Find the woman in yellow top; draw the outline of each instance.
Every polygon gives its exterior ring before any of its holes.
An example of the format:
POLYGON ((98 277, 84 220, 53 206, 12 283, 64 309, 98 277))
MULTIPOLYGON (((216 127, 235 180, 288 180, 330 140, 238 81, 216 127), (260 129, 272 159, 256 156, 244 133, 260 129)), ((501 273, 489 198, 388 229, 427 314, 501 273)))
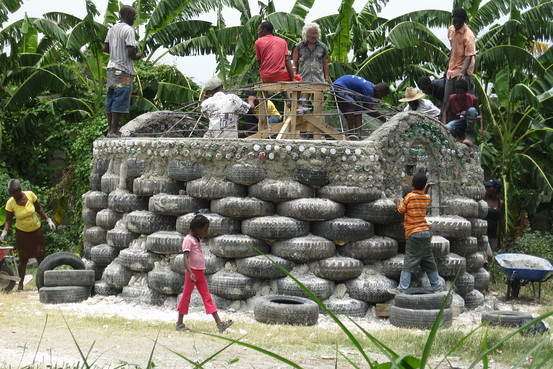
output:
POLYGON ((8 184, 8 191, 11 197, 7 202, 6 207, 7 215, 3 230, 0 236, 1 242, 6 242, 8 230, 10 229, 13 217, 16 216, 16 245, 19 256, 19 260, 18 271, 20 280, 18 288, 18 292, 23 290, 26 268, 29 258, 36 258, 40 265, 45 255, 44 245, 45 245, 43 233, 40 220, 37 216, 37 213, 46 220, 51 230, 55 231, 56 227, 55 223, 48 217, 39 203, 35 194, 30 191, 22 191, 20 181, 16 179, 11 179, 8 184))

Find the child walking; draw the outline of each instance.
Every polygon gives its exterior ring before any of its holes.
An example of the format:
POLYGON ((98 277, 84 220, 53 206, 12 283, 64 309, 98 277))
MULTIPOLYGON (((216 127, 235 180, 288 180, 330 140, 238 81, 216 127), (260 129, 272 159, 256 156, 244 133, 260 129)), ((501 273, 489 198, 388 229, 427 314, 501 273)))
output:
POLYGON ((394 294, 405 293, 409 288, 412 274, 420 264, 422 272, 426 272, 433 291, 440 291, 442 287, 440 282, 436 264, 431 247, 431 232, 425 217, 427 208, 430 202, 431 197, 427 193, 433 183, 427 183, 427 178, 425 174, 418 172, 413 178, 412 183, 413 191, 405 196, 402 202, 399 198, 393 199, 399 213, 404 213, 404 223, 406 240, 406 248, 404 262, 404 266, 400 277, 400 281, 397 289, 388 290, 389 293, 394 294))
POLYGON ((182 249, 184 253, 185 281, 182 296, 177 308, 178 313, 178 319, 175 327, 177 331, 183 331, 190 330, 183 322, 183 317, 188 314, 189 305, 194 286, 196 286, 202 298, 207 315, 212 313, 220 333, 222 333, 233 324, 233 320, 221 321, 215 305, 210 294, 206 278, 204 274, 205 267, 205 259, 201 247, 200 240, 208 235, 209 221, 203 214, 197 214, 190 223, 190 233, 183 239, 182 249))

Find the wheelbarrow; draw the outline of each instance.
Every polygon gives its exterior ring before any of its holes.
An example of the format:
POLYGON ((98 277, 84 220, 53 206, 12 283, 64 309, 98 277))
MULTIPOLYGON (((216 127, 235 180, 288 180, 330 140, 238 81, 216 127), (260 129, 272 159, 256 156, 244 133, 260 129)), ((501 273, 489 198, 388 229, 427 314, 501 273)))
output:
POLYGON ((0 292, 4 292, 6 293, 11 291, 19 280, 19 278, 16 273, 17 268, 13 254, 13 247, 9 246, 0 247, 0 292))
POLYGON ((495 259, 502 268, 507 277, 507 299, 518 297, 520 287, 532 283, 533 297, 536 298, 535 283, 538 283, 538 302, 541 298, 541 284, 547 281, 553 277, 553 266, 548 260, 530 255, 514 253, 496 254, 495 259))

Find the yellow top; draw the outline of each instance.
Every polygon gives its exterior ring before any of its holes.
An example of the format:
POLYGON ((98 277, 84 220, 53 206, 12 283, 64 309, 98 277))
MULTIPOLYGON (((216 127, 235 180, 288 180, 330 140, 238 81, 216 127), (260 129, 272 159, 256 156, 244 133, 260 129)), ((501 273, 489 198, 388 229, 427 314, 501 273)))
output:
POLYGON ((7 201, 6 208, 7 211, 14 213, 16 220, 15 227, 20 230, 26 232, 32 232, 36 230, 42 226, 36 212, 34 204, 37 200, 36 196, 33 192, 29 191, 23 191, 23 193, 28 199, 27 203, 23 206, 18 205, 13 197, 12 197, 7 201))
MULTIPOLYGON (((279 112, 272 101, 271 100, 267 100, 267 111, 268 116, 274 115, 278 117, 279 119, 283 119, 282 118, 279 112)), ((259 104, 254 110, 254 115, 258 116, 259 114, 259 104)))

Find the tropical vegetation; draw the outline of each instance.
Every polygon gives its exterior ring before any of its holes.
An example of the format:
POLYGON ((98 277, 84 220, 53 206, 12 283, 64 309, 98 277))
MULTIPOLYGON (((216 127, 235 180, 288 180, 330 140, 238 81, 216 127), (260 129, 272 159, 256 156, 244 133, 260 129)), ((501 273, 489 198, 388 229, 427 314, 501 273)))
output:
MULTIPOLYGON (((80 244, 80 195, 87 190, 93 140, 104 135, 107 125, 103 112, 105 68, 109 56, 102 51, 103 40, 110 25, 117 21, 118 0, 110 0, 102 14, 92 0, 80 0, 87 6, 84 18, 61 12, 49 12, 38 18, 24 17, 9 23, 9 16, 23 4, 24 0, 0 0, 0 81, 1 125, 2 177, 20 177, 32 184, 57 215, 58 222, 65 216, 67 235, 57 234, 57 245, 80 244)), ((500 177, 504 184, 503 197, 508 210, 505 214, 509 230, 514 231, 521 210, 534 214, 549 208, 553 197, 552 135, 553 53, 550 47, 553 33, 553 2, 549 0, 453 0, 451 8, 464 7, 469 13, 469 25, 477 37, 477 95, 483 110, 486 134, 478 141, 486 177, 500 177)), ((136 28, 139 50, 148 57, 138 63, 130 118, 147 111, 178 108, 181 104, 199 99, 201 90, 190 78, 176 67, 162 64, 162 56, 169 54, 176 56, 215 55, 217 72, 227 87, 245 86, 258 80, 253 44, 259 23, 266 18, 275 25, 276 34, 286 39, 290 47, 301 38, 301 29, 311 10, 320 0, 296 0, 290 9, 277 9, 274 0, 259 1, 259 14, 254 14, 248 0, 142 0, 131 3, 137 10, 136 28), (223 11, 226 7, 239 11, 240 25, 228 26, 223 11), (214 23, 197 19, 207 12, 217 15, 214 23)), ((389 0, 367 0, 360 9, 350 0, 342 0, 324 17, 315 20, 322 27, 322 40, 329 46, 331 79, 347 73, 360 75, 372 81, 390 81, 395 92, 388 97, 388 103, 396 104, 398 96, 422 74, 441 76, 448 59, 448 48, 433 31, 450 26, 451 12, 439 10, 420 10, 386 20, 381 15, 389 0)))

